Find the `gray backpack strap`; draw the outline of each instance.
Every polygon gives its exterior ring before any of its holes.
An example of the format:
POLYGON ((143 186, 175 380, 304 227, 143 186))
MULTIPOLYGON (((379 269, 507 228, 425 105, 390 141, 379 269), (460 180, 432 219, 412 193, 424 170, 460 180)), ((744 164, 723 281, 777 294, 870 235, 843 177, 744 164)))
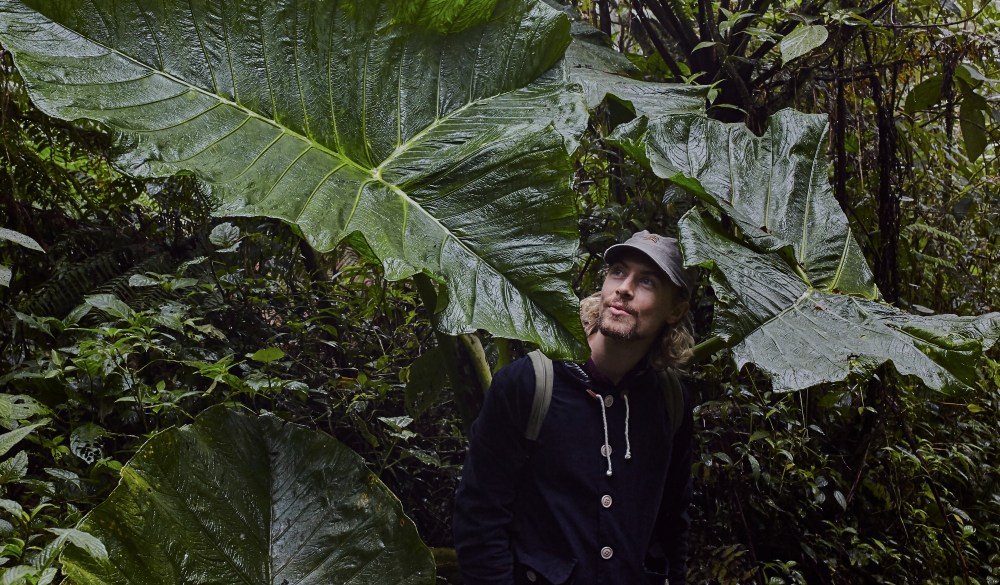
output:
POLYGON ((662 376, 664 379, 664 386, 665 398, 671 425, 671 433, 675 435, 683 422, 684 410, 684 402, 683 391, 679 380, 676 374, 670 370, 664 370, 662 376))
POLYGON ((553 362, 538 349, 528 354, 534 368, 535 380, 535 388, 530 416, 525 431, 525 438, 533 441, 537 439, 551 401, 553 386, 553 362))

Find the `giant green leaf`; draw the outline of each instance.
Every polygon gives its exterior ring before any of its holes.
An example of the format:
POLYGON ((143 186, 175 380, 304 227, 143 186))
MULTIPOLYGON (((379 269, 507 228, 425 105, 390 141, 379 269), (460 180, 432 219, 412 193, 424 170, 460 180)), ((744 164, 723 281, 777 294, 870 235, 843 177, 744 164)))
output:
POLYGON ((118 166, 136 176, 160 176, 189 171, 201 178, 220 201, 219 214, 273 216, 295 224, 315 248, 327 251, 349 235, 361 234, 393 280, 424 271, 442 284, 449 301, 438 321, 443 330, 456 333, 483 328, 495 334, 537 342, 553 355, 578 355, 586 349, 568 276, 578 242, 569 157, 588 119, 581 94, 552 69, 570 41, 568 19, 550 7, 531 0, 456 0, 414 3, 409 0, 279 0, 255 3, 245 0, 80 0, 0 0, 0 43, 10 50, 37 106, 54 117, 97 120, 114 130, 118 166))
POLYGON ((121 482, 108 499, 87 515, 79 527, 99 538, 107 550, 106 558, 71 546, 62 557, 64 570, 75 584, 86 585, 191 585, 224 583, 254 585, 351 583, 365 585, 434 583, 434 569, 430 551, 422 544, 411 521, 403 515, 400 503, 364 465, 360 457, 333 438, 272 417, 219 406, 205 411, 189 426, 168 430, 151 438, 123 469, 121 482))
POLYGON ((913 316, 886 304, 856 296, 838 294, 812 288, 779 255, 760 252, 727 233, 718 222, 695 210, 681 220, 680 231, 687 263, 711 268, 713 285, 719 301, 714 318, 715 333, 732 344, 733 358, 739 368, 751 362, 768 375, 776 390, 797 390, 824 383, 842 381, 850 375, 870 376, 879 365, 890 361, 899 373, 920 377, 926 385, 937 390, 960 391, 976 385, 976 366, 1000 334, 1000 314, 993 313, 979 317, 961 317, 953 315, 913 316))
POLYGON ((792 390, 845 379, 849 374, 869 375, 881 363, 890 362, 903 374, 919 376, 931 388, 956 391, 976 383, 975 363, 1000 335, 1000 313, 979 317, 913 316, 881 302, 870 269, 829 186, 826 147, 827 124, 824 116, 811 116, 787 110, 774 115, 762 137, 753 135, 744 125, 721 123, 701 116, 679 115, 651 119, 641 118, 619 129, 615 139, 636 157, 647 162, 658 175, 683 186, 730 219, 737 230, 727 230, 702 211, 692 211, 681 221, 680 234, 687 264, 711 267, 713 287, 719 301, 714 317, 713 332, 731 346, 738 367, 751 362, 771 377, 777 390, 792 390))
POLYGON ((674 181, 725 213, 735 221, 747 240, 760 249, 782 253, 804 276, 813 287, 877 299, 878 294, 871 272, 842 211, 832 195, 827 176, 828 168, 825 152, 827 125, 825 116, 804 114, 784 109, 773 116, 763 136, 757 137, 743 124, 726 124, 698 115, 662 116, 651 121, 641 118, 621 129, 617 135, 639 158, 647 160, 656 174, 674 181))
POLYGON ((566 80, 579 85, 583 89, 584 99, 588 109, 597 108, 607 97, 623 103, 636 115, 654 117, 672 113, 704 113, 708 87, 682 84, 641 81, 641 72, 626 56, 613 48, 609 37, 581 18, 578 8, 560 4, 555 0, 545 0, 549 4, 565 13, 572 21, 571 33, 573 40, 566 50, 565 56, 559 65, 566 80))

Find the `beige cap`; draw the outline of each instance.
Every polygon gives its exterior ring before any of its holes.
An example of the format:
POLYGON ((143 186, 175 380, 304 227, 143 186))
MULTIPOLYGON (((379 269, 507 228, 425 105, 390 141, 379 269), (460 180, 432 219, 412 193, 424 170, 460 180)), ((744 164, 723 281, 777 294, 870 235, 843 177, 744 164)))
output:
POLYGON ((665 273, 672 282, 681 288, 686 298, 691 296, 694 282, 693 275, 683 267, 683 261, 678 242, 675 238, 666 237, 644 230, 634 234, 624 243, 613 245, 605 251, 604 258, 606 263, 610 264, 618 260, 623 252, 627 250, 634 250, 644 254, 665 273))

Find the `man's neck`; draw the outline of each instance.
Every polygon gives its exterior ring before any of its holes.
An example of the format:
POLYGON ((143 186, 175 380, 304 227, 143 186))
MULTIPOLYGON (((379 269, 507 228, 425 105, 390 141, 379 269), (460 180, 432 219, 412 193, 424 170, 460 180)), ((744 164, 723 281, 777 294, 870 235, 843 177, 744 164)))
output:
POLYGON ((598 331, 589 336, 588 340, 591 350, 591 358, 598 370, 616 385, 646 356, 653 340, 624 341, 607 337, 598 331))

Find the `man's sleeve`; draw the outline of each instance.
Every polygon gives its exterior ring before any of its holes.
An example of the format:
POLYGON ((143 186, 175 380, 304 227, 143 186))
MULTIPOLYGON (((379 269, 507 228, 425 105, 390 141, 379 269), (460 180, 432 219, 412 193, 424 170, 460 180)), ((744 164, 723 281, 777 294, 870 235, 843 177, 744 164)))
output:
POLYGON ((470 443, 455 501, 453 528, 457 556, 464 585, 511 585, 513 581, 513 556, 509 534, 520 475, 530 451, 530 442, 523 437, 534 389, 534 374, 529 360, 520 360, 499 371, 485 397, 483 407, 470 432, 470 443))
POLYGON ((684 389, 684 416, 680 427, 674 435, 673 440, 671 460, 654 538, 654 546, 666 558, 666 574, 670 585, 682 585, 686 583, 690 520, 688 509, 692 496, 692 483, 691 470, 693 447, 693 418, 689 392, 684 389))

